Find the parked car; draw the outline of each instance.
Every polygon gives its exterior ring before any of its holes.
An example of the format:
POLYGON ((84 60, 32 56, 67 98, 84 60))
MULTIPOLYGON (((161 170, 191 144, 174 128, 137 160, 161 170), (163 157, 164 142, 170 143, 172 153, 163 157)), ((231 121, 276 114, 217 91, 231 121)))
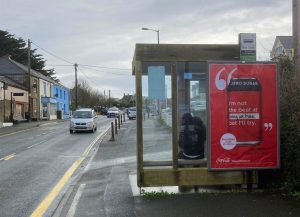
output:
POLYGON ((120 113, 119 109, 116 107, 112 107, 108 109, 107 112, 107 116, 108 118, 113 117, 119 117, 120 113))
POLYGON ((101 114, 102 115, 107 115, 107 110, 109 110, 105 107, 101 108, 101 112, 100 110, 101 114))
POLYGON ((65 112, 63 116, 63 119, 70 119, 71 117, 71 113, 69 112, 65 112))
POLYGON ((129 119, 130 120, 136 118, 136 107, 131 107, 129 108, 128 109, 127 115, 129 119))
POLYGON ((88 109, 79 109, 74 112, 71 118, 70 123, 70 134, 81 131, 86 131, 94 133, 97 129, 97 124, 96 120, 97 116, 94 110, 92 109, 86 108, 88 109))

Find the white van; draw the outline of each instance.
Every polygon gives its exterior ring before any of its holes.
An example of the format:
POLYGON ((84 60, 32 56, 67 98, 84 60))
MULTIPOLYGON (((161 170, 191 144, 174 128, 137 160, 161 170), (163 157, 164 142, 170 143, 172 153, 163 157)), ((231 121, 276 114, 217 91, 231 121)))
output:
POLYGON ((70 134, 81 131, 86 131, 94 133, 97 129, 97 123, 96 118, 97 116, 94 110, 92 109, 86 108, 88 109, 79 109, 73 112, 70 122, 70 134))

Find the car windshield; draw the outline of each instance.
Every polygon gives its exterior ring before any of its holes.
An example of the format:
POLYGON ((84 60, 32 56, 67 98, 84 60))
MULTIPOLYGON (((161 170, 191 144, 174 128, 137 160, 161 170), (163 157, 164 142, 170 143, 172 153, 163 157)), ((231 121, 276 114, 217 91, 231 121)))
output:
POLYGON ((118 111, 118 108, 111 108, 107 111, 118 111))
POLYGON ((90 111, 75 111, 73 115, 73 118, 92 118, 92 112, 90 111))
POLYGON ((129 108, 130 111, 136 111, 136 108, 134 106, 133 108, 129 108))

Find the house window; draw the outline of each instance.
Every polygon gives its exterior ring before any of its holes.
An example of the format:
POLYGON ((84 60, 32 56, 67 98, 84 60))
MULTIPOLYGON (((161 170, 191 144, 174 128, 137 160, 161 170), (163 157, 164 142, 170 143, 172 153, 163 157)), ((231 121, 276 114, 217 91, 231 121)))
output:
POLYGON ((65 96, 66 92, 64 90, 64 101, 66 99, 65 96))
POLYGON ((62 90, 60 90, 60 97, 62 100, 62 90))
POLYGON ((38 80, 34 79, 33 84, 33 92, 35 92, 36 94, 37 90, 37 81, 38 80))
POLYGON ((58 88, 56 88, 56 90, 55 97, 58 98, 58 88))
POLYGON ((275 52, 276 54, 276 56, 278 56, 284 53, 283 47, 277 47, 275 52))
POLYGON ((47 91, 46 88, 47 90, 46 83, 46 82, 43 82, 43 95, 46 96, 47 92, 47 91))

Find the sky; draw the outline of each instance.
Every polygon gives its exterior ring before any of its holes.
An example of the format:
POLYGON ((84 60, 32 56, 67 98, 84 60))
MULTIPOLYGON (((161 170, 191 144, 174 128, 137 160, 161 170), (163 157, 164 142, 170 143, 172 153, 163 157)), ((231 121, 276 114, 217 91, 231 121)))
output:
POLYGON ((141 27, 145 27, 160 30, 160 44, 238 44, 238 33, 257 33, 257 60, 269 60, 270 53, 276 36, 283 35, 292 35, 292 0, 194 0, 55 0, 1 0, 0 7, 0 29, 5 30, 25 40, 29 39, 33 42, 32 47, 37 49, 37 53, 42 54, 47 63, 46 68, 55 68, 56 74, 62 84, 70 88, 74 85, 74 63, 78 63, 78 79, 81 81, 85 80, 92 88, 97 89, 102 93, 111 91, 111 97, 120 97, 124 94, 133 94, 135 89, 134 77, 132 76, 131 67, 136 43, 157 43, 157 34, 153 31, 142 31, 141 27))

